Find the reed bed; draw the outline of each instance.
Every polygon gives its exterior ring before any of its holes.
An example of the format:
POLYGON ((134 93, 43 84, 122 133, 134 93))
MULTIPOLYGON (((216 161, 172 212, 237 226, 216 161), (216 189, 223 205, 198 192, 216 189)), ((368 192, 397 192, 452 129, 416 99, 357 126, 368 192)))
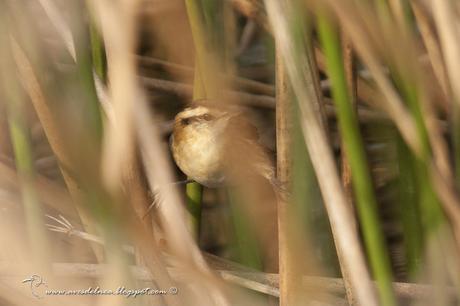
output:
POLYGON ((2 305, 232 305, 460 305, 460 151, 460 60, 459 6, 455 1, 423 0, 336 1, 294 0, 149 0, 119 1, 1 0, 0 7, 0 299, 2 305), (170 144, 171 134, 178 129, 174 116, 187 107, 199 105, 234 115, 239 124, 227 126, 225 134, 216 134, 215 143, 225 140, 224 183, 216 186, 202 186, 175 166, 170 144))

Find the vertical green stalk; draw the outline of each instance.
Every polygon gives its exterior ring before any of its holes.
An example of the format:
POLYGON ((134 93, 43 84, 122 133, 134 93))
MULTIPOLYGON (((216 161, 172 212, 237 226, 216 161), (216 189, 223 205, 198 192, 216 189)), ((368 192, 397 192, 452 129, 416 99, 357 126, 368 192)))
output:
POLYGON ((227 197, 230 204, 232 222, 235 233, 235 241, 237 253, 237 261, 246 266, 259 270, 261 270, 263 266, 260 251, 257 244, 257 240, 254 234, 254 229, 250 227, 252 224, 245 213, 242 209, 242 203, 244 206, 244 199, 239 194, 237 188, 229 188, 227 191, 227 197))
MULTIPOLYGON (((225 30, 223 16, 225 7, 222 3, 211 0, 186 0, 186 6, 195 46, 196 53, 195 66, 194 89, 193 100, 206 99, 214 99, 218 98, 217 86, 218 82, 213 77, 212 73, 221 63, 216 60, 216 54, 220 58, 224 58, 227 51, 224 46, 225 44, 225 30)), ((243 209, 244 205, 249 205, 235 188, 227 190, 227 195, 231 210, 231 218, 233 222, 233 227, 235 231, 235 239, 238 255, 238 259, 241 263, 256 269, 262 269, 262 264, 261 255, 253 229, 243 209)), ((199 230, 201 213, 202 187, 196 183, 191 183, 186 186, 186 193, 188 201, 188 208, 192 215, 191 222, 195 230, 199 230)))
MULTIPOLYGON (((422 153, 420 157, 410 153, 413 167, 415 188, 418 196, 417 200, 418 204, 412 208, 409 202, 406 208, 408 210, 406 213, 412 220, 402 220, 411 222, 405 225, 405 231, 409 226, 414 228, 405 234, 406 243, 410 242, 409 247, 414 248, 407 250, 409 255, 414 256, 409 263, 416 264, 421 261, 421 256, 419 248, 429 247, 430 243, 439 243, 439 241, 430 242, 433 240, 439 240, 439 235, 443 229, 442 225, 446 223, 447 221, 429 175, 431 158, 432 155, 429 141, 427 128, 425 124, 419 97, 419 90, 416 85, 412 84, 409 77, 404 77, 398 73, 395 69, 391 69, 396 85, 401 92, 411 112, 415 119, 418 135, 422 145, 422 153), (417 230, 415 226, 420 226, 417 234, 412 231, 417 230)), ((416 265, 411 273, 413 275, 418 272, 416 265)))
MULTIPOLYGON (((186 6, 195 46, 196 53, 195 60, 195 68, 194 85, 193 100, 204 99, 208 98, 207 91, 207 85, 206 81, 208 77, 204 68, 205 64, 205 39, 202 19, 200 13, 201 9, 197 1, 191 0, 186 0, 186 6)), ((200 226, 201 222, 202 198, 203 187, 200 184, 193 182, 186 185, 187 208, 190 214, 190 230, 197 240, 199 239, 200 226)))
MULTIPOLYGON (((421 264, 424 239, 421 215, 422 208, 420 203, 429 203, 434 193, 428 181, 425 177, 420 177, 428 173, 422 171, 423 166, 420 161, 404 142, 400 133, 395 133, 395 139, 397 150, 397 158, 399 174, 398 179, 399 198, 402 205, 399 205, 399 213, 403 228, 404 241, 409 277, 415 277, 421 264)), ((403 94, 406 102, 415 118, 418 132, 422 142, 424 155, 429 155, 429 146, 427 140, 427 132, 424 125, 422 113, 418 104, 417 91, 401 78, 394 67, 390 67, 392 74, 397 76, 395 80, 396 85, 403 94)), ((404 11, 402 16, 398 16, 398 7, 393 7, 393 15, 390 15, 390 8, 386 2, 378 8, 378 13, 382 19, 382 23, 387 24, 393 22, 398 22, 402 31, 409 36, 408 28, 415 28, 411 24, 410 15, 408 9, 408 4, 405 0, 398 4, 404 11)))
MULTIPOLYGON (((190 214, 190 228, 197 241, 199 240, 199 236, 201 225, 202 198, 203 188, 201 185, 196 182, 191 182, 186 185, 187 208, 190 214)), ((194 88, 193 99, 195 100, 202 99, 206 98, 203 81, 201 75, 201 71, 196 67, 195 71, 194 84, 194 88)))
POLYGON ((431 157, 431 150, 428 137, 428 133, 424 121, 419 99, 418 91, 415 85, 410 85, 405 79, 397 77, 396 83, 398 84, 413 115, 416 123, 418 134, 422 144, 422 155, 419 157, 414 157, 414 162, 416 174, 418 189, 420 196, 419 201, 422 225, 427 234, 430 232, 436 231, 440 225, 446 222, 445 217, 430 178, 429 173, 429 165, 431 157))
POLYGON ((383 233, 380 227, 377 209, 377 203, 374 192, 368 164, 356 116, 351 105, 342 58, 340 41, 335 29, 325 16, 319 15, 318 22, 320 39, 325 53, 327 65, 332 86, 332 92, 337 111, 339 126, 343 139, 347 157, 348 157, 352 174, 352 180, 357 202, 356 204, 362 227, 366 247, 373 273, 376 279, 382 305, 396 305, 396 301, 392 287, 392 275, 388 253, 385 246, 383 233))
MULTIPOLYGON (((399 154, 408 154, 405 156, 399 156, 400 168, 400 179, 406 184, 412 184, 418 196, 414 200, 410 190, 403 186, 400 190, 404 197, 408 197, 407 200, 417 201, 419 203, 404 202, 403 220, 404 224, 404 232, 408 258, 409 268, 412 275, 416 274, 421 258, 421 253, 425 239, 432 237, 436 239, 438 231, 442 229, 441 225, 447 222, 437 195, 429 175, 432 155, 427 128, 425 122, 421 104, 421 97, 424 93, 412 76, 399 69, 396 65, 390 63, 390 71, 396 86, 402 95, 415 120, 417 131, 422 147, 422 152, 420 156, 416 156, 398 144, 398 147, 403 151, 399 154)), ((378 11, 379 15, 386 18, 382 21, 385 25, 395 20, 396 16, 389 16, 389 7, 381 6, 378 11)), ((400 21, 400 27, 402 31, 406 31, 411 28, 411 18, 409 13, 406 11, 403 17, 406 19, 400 21)), ((402 7, 407 10, 407 2, 403 0, 402 7)), ((456 142, 454 139, 454 148, 456 142)))
POLYGON ((190 229, 198 242, 199 240, 199 235, 201 227, 201 219, 202 203, 202 199, 203 187, 199 184, 195 182, 190 182, 186 186, 187 209, 190 214, 190 229))
POLYGON ((105 83, 107 76, 107 65, 103 39, 98 30, 93 19, 91 19, 89 24, 90 34, 91 46, 92 60, 93 68, 97 76, 105 83))
POLYGON ((416 178, 416 174, 413 156, 409 149, 399 134, 395 132, 395 138, 398 154, 398 159, 399 177, 398 181, 399 187, 399 198, 401 205, 399 205, 399 211, 403 227, 404 242, 405 246, 408 269, 410 276, 415 276, 416 271, 417 272, 421 262, 422 248, 422 230, 419 213, 416 178))
POLYGON ((210 47, 208 36, 205 30, 204 19, 202 12, 201 2, 196 0, 185 0, 186 7, 194 43, 196 55, 195 60, 195 79, 199 73, 202 88, 198 90, 194 90, 194 99, 211 98, 215 98, 215 88, 210 67, 212 60, 212 56, 209 51, 210 47), (195 96, 196 93, 200 96, 195 96))
MULTIPOLYGON (((97 96, 93 75, 93 59, 95 59, 101 66, 104 60, 101 45, 101 39, 92 36, 94 29, 89 28, 86 22, 87 10, 84 2, 82 3, 74 3, 72 7, 74 16, 71 23, 71 28, 74 40, 75 47, 77 74, 79 84, 82 89, 80 102, 84 112, 82 114, 85 118, 88 129, 91 133, 88 138, 94 140, 96 145, 100 147, 102 136, 102 119, 100 107, 97 96), (93 53, 96 49, 100 49, 98 57, 93 58, 93 53), (97 45, 92 45, 93 42, 97 45)), ((104 74, 103 70, 103 66, 97 67, 102 76, 104 74)))
POLYGON ((460 186, 460 109, 455 101, 452 101, 452 107, 453 109, 451 117, 452 140, 453 146, 454 165, 455 169, 455 175, 457 187, 460 186))

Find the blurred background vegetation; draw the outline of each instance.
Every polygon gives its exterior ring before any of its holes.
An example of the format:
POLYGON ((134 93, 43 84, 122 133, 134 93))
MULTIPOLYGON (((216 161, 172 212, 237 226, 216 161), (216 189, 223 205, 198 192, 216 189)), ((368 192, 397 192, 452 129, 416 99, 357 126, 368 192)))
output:
POLYGON ((124 1, 0 0, 0 299, 4 305, 132 305, 459 305, 460 188, 460 60, 460 4, 449 0, 264 0, 138 0, 124 1), (187 179, 174 164, 168 147, 175 115, 193 102, 212 101, 214 107, 239 110, 258 130, 259 142, 269 151, 278 174, 275 188, 244 180, 243 186, 204 187, 187 179), (150 287, 168 291, 164 294, 131 298, 121 295, 48 296, 43 286, 35 289, 43 298, 37 299, 22 281, 33 274, 45 277, 48 289, 125 288, 139 289, 150 287))

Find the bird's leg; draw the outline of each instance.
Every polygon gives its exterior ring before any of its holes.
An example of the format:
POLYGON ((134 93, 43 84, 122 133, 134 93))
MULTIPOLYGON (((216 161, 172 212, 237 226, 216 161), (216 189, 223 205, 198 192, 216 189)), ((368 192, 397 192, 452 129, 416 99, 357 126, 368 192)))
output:
POLYGON ((185 180, 184 180, 179 181, 175 182, 169 184, 173 186, 179 185, 183 185, 194 182, 194 180, 192 179, 187 179, 185 180))
POLYGON ((157 194, 159 189, 163 187, 171 187, 173 186, 184 185, 195 181, 191 179, 185 179, 187 180, 183 180, 175 182, 173 182, 159 187, 158 186, 156 190, 152 191, 153 195, 153 199, 154 199, 152 203, 147 209, 145 213, 142 217, 143 220, 148 214, 149 214, 152 209, 152 208, 156 206, 158 202, 157 199, 157 194))

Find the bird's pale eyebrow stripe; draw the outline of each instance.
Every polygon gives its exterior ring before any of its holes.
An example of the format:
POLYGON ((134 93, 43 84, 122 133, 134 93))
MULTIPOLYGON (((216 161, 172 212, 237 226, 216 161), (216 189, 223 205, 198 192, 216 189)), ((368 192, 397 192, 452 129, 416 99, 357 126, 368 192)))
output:
POLYGON ((208 120, 213 118, 215 117, 211 115, 206 113, 207 114, 193 115, 188 117, 182 118, 182 121, 185 122, 198 121, 204 119, 204 120, 208 120))

